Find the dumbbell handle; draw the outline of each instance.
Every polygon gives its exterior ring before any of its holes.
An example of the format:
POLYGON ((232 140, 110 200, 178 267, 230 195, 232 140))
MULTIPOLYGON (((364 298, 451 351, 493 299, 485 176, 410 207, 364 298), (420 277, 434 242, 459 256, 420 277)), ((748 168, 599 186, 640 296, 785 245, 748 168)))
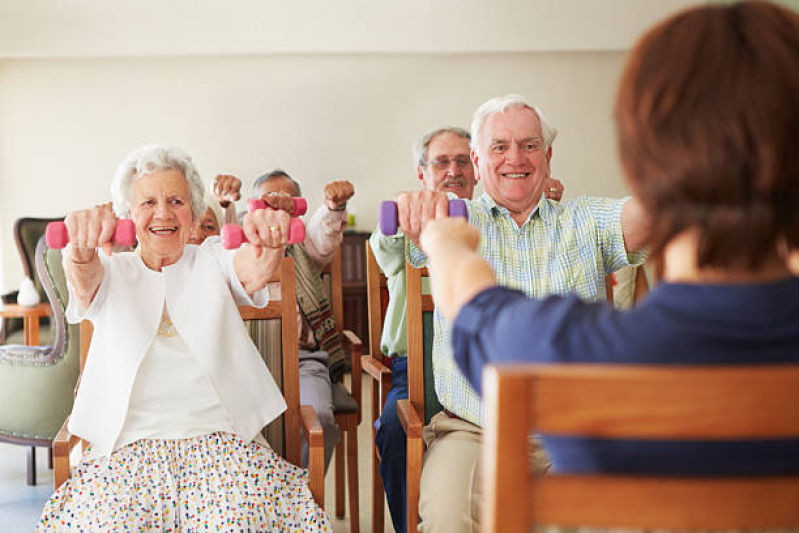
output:
MULTIPOLYGON (((58 221, 48 223, 45 234, 48 247, 52 249, 63 249, 70 241, 68 231, 65 222, 58 221)), ((133 246, 136 241, 135 227, 133 221, 128 219, 118 219, 116 223, 112 239, 113 243, 123 246, 133 246)))
MULTIPOLYGON (((398 211, 396 202, 391 200, 381 202, 379 214, 380 231, 386 236, 395 235, 398 227, 398 211)), ((458 217, 468 218, 468 211, 465 201, 461 199, 450 199, 448 208, 450 217, 458 217)))
MULTIPOLYGON (((292 217, 303 216, 307 211, 307 202, 305 198, 297 197, 293 197, 294 207, 289 213, 292 217)), ((262 198, 254 198, 249 200, 248 201, 248 212, 252 213, 253 211, 266 208, 267 204, 262 198)))
MULTIPOLYGON (((237 249, 244 243, 248 242, 242 228, 237 224, 227 224, 222 228, 221 237, 224 248, 229 249, 237 249)), ((298 218, 291 218, 289 222, 289 234, 287 240, 289 244, 294 244, 303 242, 305 238, 305 227, 302 221, 298 218)))

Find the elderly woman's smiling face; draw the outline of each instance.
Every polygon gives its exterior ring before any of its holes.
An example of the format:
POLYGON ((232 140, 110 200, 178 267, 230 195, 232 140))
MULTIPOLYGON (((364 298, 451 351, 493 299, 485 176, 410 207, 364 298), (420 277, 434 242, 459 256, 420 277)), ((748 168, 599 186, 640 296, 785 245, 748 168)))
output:
POLYGON ((135 179, 132 183, 131 217, 135 224, 142 258, 146 265, 153 270, 159 270, 163 267, 178 261, 189 238, 193 223, 188 184, 182 172, 176 169, 165 169, 135 179))

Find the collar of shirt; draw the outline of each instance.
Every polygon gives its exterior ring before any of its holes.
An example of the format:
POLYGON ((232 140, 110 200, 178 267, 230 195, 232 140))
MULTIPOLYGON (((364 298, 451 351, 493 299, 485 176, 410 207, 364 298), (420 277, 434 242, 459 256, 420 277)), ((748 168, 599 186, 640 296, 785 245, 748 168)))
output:
MULTIPOLYGON (((487 193, 483 193, 479 199, 475 203, 479 205, 488 212, 495 216, 500 215, 507 217, 511 216, 509 210, 503 206, 501 206, 487 193)), ((546 199, 542 192, 541 198, 528 217, 522 227, 537 216, 547 223, 553 214, 553 209, 550 201, 546 199)))

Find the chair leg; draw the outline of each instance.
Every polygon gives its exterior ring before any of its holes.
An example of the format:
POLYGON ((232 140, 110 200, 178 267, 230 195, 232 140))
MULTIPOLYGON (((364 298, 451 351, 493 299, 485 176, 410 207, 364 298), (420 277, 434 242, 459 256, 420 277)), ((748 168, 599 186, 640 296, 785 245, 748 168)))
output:
POLYGON ((32 486, 36 485, 36 447, 30 447, 28 452, 27 471, 27 485, 32 486))
POLYGON ((347 473, 350 503, 350 533, 359 533, 359 501, 358 486, 359 482, 358 469, 358 448, 357 427, 353 422, 353 427, 348 431, 347 442, 347 473))
POLYGON ((341 432, 340 438, 335 450, 335 517, 342 518, 345 514, 345 492, 344 488, 345 476, 345 465, 344 442, 346 439, 346 432, 341 432))
POLYGON ((373 489, 372 494, 372 533, 384 533, 384 489, 382 481, 382 477, 379 470, 380 462, 379 453, 377 447, 372 445, 372 485, 373 489))

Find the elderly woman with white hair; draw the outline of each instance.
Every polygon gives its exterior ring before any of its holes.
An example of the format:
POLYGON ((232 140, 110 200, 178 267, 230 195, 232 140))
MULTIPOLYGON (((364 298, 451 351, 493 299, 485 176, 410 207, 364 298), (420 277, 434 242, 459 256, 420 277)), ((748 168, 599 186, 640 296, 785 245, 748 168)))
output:
POLYGON ((289 214, 268 208, 246 215, 242 230, 250 243, 235 251, 224 250, 218 238, 208 238, 200 246, 187 245, 192 227, 206 210, 201 179, 189 155, 177 148, 147 145, 133 152, 120 165, 112 186, 115 215, 133 220, 139 245, 137 252, 110 254, 116 218, 105 206, 72 213, 65 219, 71 242, 63 257, 69 289, 68 319, 73 323, 87 318, 94 324, 94 335, 69 424, 70 432, 92 443, 89 451, 46 505, 38 530, 133 531, 156 530, 329 531, 329 522, 310 494, 305 471, 282 460, 268 446, 258 432, 287 407, 239 317, 237 305, 265 306, 268 302, 267 283, 282 259, 288 234, 289 214))

